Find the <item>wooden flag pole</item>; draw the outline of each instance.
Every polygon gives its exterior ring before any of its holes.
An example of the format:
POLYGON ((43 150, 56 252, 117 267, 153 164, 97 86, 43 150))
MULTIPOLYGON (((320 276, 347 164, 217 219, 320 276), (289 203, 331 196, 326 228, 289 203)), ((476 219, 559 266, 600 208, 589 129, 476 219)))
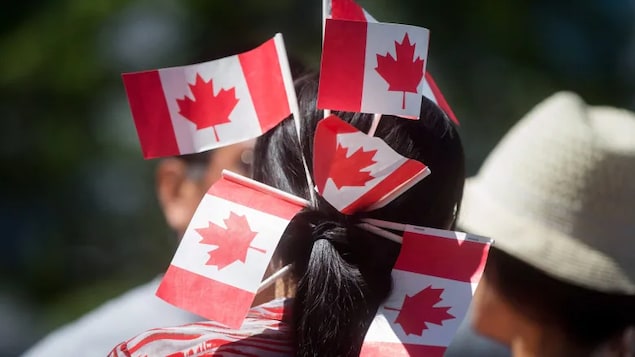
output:
POLYGON ((376 219, 368 218, 362 218, 361 220, 366 223, 370 224, 377 227, 394 230, 405 231, 407 226, 406 224, 376 219))
POLYGON ((257 291, 257 293, 258 293, 269 287, 274 284, 276 280, 284 276, 290 272, 290 268, 291 266, 290 264, 283 267, 279 270, 274 273, 263 281, 261 283, 257 291))
POLYGON ((397 243, 402 244, 403 238, 400 236, 368 223, 358 223, 357 226, 367 231, 375 234, 382 237, 390 240, 397 243))
POLYGON ((462 239, 474 242, 489 244, 493 244, 494 240, 488 237, 457 231, 453 231, 435 228, 410 225, 406 224, 381 220, 369 218, 362 218, 361 221, 370 227, 374 227, 383 231, 386 229, 401 231, 405 232, 405 230, 419 232, 431 232, 435 235, 455 238, 462 239))
POLYGON ((280 198, 292 203, 303 206, 309 206, 310 202, 305 199, 291 194, 273 187, 269 186, 265 184, 246 177, 233 172, 226 169, 222 169, 221 176, 226 179, 258 191, 265 193, 272 194, 280 198))
POLYGON ((369 136, 374 136, 375 133, 381 119, 382 115, 383 114, 376 114, 378 113, 374 114, 372 123, 370 128, 367 134, 369 136))
POLYGON ((282 68, 283 75, 288 75, 285 79, 285 85, 287 90, 288 100, 293 118, 297 136, 300 146, 300 153, 310 194, 310 202, 316 202, 316 197, 313 189, 314 185, 307 163, 306 159, 301 148, 304 141, 301 136, 301 130, 302 120, 300 113, 297 97, 291 75, 290 66, 286 54, 286 50, 283 46, 282 34, 276 34, 276 37, 280 37, 281 48, 277 49, 282 53, 282 52, 286 55, 280 57, 280 64, 282 68))
POLYGON ((326 24, 326 20, 329 16, 331 12, 331 0, 323 0, 322 3, 322 41, 324 38, 325 28, 326 24))

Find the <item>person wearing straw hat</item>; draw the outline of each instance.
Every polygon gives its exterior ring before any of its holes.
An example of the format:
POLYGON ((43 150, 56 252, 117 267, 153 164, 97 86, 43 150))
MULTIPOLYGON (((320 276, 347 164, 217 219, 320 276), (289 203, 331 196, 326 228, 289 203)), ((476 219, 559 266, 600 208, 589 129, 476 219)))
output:
POLYGON ((472 233, 490 236, 495 239, 484 276, 477 290, 472 307, 472 327, 481 334, 509 346, 513 356, 635 356, 635 180, 635 113, 615 108, 588 106, 575 93, 561 92, 546 99, 531 111, 511 129, 485 161, 477 176, 466 180, 459 226, 472 233))

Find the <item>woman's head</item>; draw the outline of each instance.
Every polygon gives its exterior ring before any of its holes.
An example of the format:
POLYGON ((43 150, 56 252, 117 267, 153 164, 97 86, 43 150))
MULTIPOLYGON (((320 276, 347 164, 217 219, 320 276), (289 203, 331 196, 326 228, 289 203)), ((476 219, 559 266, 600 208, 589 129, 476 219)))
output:
MULTIPOLYGON (((464 160, 462 144, 455 127, 435 104, 423 98, 420 120, 411 120, 384 115, 375 134, 403 156, 421 161, 429 167, 432 173, 387 205, 379 209, 348 216, 341 214, 320 197, 291 221, 279 245, 276 255, 282 264, 292 264, 293 283, 297 285, 293 307, 294 336, 297 356, 317 355, 358 356, 364 335, 379 305, 388 295, 392 286, 391 271, 400 249, 399 245, 358 228, 356 224, 360 218, 367 217, 445 229, 453 227, 461 200, 464 177, 464 160)), ((293 120, 289 118, 258 139, 255 150, 253 172, 256 180, 308 199, 313 188, 308 186, 302 161, 302 153, 306 159, 308 167, 312 169, 313 139, 318 121, 323 118, 323 112, 316 109, 318 83, 316 74, 301 78, 295 83, 302 123, 300 129, 301 145, 298 140, 293 120)), ((369 130, 374 116, 368 114, 335 112, 337 116, 364 132, 369 130)))
POLYGON ((494 247, 490 252, 486 269, 472 304, 473 323, 476 330, 480 333, 510 346, 514 353, 530 356, 621 356, 618 351, 623 351, 629 342, 633 344, 632 336, 628 336, 629 328, 635 328, 635 298, 631 295, 613 294, 596 291, 570 284, 550 276, 536 268, 494 247), (604 354, 598 354, 601 349, 604 354))
MULTIPOLYGON (((396 151, 403 156, 421 161, 431 169, 433 173, 385 207, 372 212, 363 213, 359 215, 444 229, 452 226, 461 201, 464 178, 464 157, 462 145, 455 127, 435 104, 423 97, 420 120, 410 120, 388 115, 383 115, 375 135, 381 138, 396 151)), ((318 85, 317 76, 312 74, 302 77, 296 81, 296 88, 302 120, 301 131, 302 147, 298 142, 293 119, 289 118, 257 140, 254 161, 254 179, 308 199, 310 196, 301 157, 303 152, 310 170, 312 170, 313 146, 313 139, 318 121, 323 118, 323 112, 316 109, 316 101, 318 85)), ((369 130, 373 117, 369 114, 342 112, 333 113, 365 133, 369 130)))

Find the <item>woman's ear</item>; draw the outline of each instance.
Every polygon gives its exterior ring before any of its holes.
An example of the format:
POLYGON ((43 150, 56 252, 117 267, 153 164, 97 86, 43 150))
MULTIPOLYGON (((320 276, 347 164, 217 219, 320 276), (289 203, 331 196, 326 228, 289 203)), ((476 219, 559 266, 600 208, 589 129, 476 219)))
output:
POLYGON ((167 223, 181 237, 185 231, 199 202, 204 193, 200 190, 198 183, 187 176, 187 165, 184 161, 177 158, 169 158, 161 161, 158 166, 156 172, 156 185, 157 197, 167 223))

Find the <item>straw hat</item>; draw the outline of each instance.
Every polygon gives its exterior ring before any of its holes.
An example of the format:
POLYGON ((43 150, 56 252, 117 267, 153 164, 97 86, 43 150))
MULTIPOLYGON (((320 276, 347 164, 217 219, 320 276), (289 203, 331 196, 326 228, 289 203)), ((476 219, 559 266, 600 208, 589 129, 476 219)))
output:
POLYGON ((467 180, 459 223, 462 229, 494 238, 496 247, 559 279, 599 291, 635 295, 635 113, 613 108, 588 106, 575 94, 561 91, 539 104, 511 129, 486 160, 477 176, 467 180))

